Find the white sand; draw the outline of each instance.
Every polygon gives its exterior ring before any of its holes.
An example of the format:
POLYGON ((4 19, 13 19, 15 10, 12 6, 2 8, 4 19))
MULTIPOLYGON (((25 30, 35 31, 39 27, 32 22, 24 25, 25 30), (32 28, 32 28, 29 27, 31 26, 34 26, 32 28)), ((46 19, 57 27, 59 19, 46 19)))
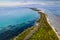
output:
POLYGON ((51 24, 48 17, 46 15, 47 21, 56 34, 59 39, 60 40, 60 38, 58 34, 55 29, 51 24))

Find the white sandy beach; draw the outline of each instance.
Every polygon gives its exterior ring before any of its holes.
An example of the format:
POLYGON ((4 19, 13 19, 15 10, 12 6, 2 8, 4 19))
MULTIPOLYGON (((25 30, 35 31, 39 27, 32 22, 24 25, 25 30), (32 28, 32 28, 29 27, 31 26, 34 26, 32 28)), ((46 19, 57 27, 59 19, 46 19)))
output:
POLYGON ((59 39, 60 40, 60 37, 53 26, 51 24, 48 17, 46 15, 47 21, 56 34, 59 39))

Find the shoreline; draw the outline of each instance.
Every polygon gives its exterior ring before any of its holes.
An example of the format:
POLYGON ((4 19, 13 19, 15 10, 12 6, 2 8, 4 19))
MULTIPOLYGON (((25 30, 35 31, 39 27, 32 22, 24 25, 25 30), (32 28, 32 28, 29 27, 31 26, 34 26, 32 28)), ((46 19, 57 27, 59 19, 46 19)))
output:
MULTIPOLYGON (((58 38, 59 39, 59 37, 53 26, 50 23, 48 16, 45 14, 41 10, 40 11, 38 9, 34 9, 34 8, 29 8, 39 13, 38 14, 40 14, 41 13, 41 18, 39 18, 39 20, 36 22, 36 25, 38 25, 38 26, 36 26, 33 28, 33 30, 30 30, 30 32, 23 38, 25 40, 31 38, 32 35, 37 32, 36 31, 38 31, 39 28, 40 28, 41 25, 42 25, 42 23, 45 23, 43 22, 44 16, 45 16, 46 22, 48 25, 45 26, 50 27, 50 29, 52 29, 52 31, 54 31, 53 33, 55 33, 57 39, 58 38), (39 25, 37 24, 38 21, 39 25), (45 15, 43 16, 43 15, 45 15), (42 19, 41 19, 42 18, 42 19), (40 19, 41 19, 41 20, 40 19), (49 25, 49 26, 48 25, 49 25)), ((15 37, 19 38, 19 35, 15 37)), ((43 29, 44 30, 45 28, 43 29)), ((52 37, 53 37, 53 34, 52 37)), ((25 35, 25 34, 23 33, 25 35)), ((34 26, 34 25, 33 26, 34 26)), ((46 31, 47 31, 47 30, 46 31)), ((26 31, 25 31, 26 32, 26 31)), ((41 34, 40 35, 41 35, 41 34)), ((44 34, 43 34, 44 35, 44 34)), ((21 37, 20 38, 21 38, 21 37)), ((15 39, 16 39, 16 38, 15 39)))
POLYGON ((51 24, 48 17, 46 16, 47 21, 48 23, 54 31, 59 39, 60 40, 60 38, 58 34, 55 29, 51 24))
MULTIPOLYGON (((54 27, 52 26, 50 22, 47 14, 44 16, 46 16, 47 22, 51 27, 56 34, 59 39, 60 40, 60 36, 59 35, 56 31, 54 27)), ((31 8, 33 10, 34 10, 38 12, 45 13, 42 11, 37 9, 37 11, 36 8, 35 9, 31 8)))

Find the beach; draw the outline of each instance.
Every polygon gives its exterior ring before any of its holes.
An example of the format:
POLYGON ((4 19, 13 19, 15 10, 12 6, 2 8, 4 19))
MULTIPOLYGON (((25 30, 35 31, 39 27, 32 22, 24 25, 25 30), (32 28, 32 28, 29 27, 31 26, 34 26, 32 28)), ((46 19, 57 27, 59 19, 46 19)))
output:
POLYGON ((17 38, 15 38, 16 40, 39 40, 37 39, 37 36, 38 38, 44 40, 45 39, 48 40, 49 39, 49 40, 59 40, 59 38, 57 33, 53 27, 53 26, 51 26, 49 20, 46 14, 44 14, 44 12, 42 12, 41 10, 40 11, 38 9, 35 8, 29 8, 35 11, 38 12, 39 15, 40 15, 41 18, 39 18, 39 20, 36 23, 38 23, 38 24, 34 25, 34 27, 32 25, 33 29, 32 30, 30 30, 30 32, 27 31, 25 31, 21 34, 21 36, 19 35, 17 36, 17 38), (24 36, 25 33, 29 33, 24 36), (42 36, 43 35, 44 39, 41 37, 40 36, 42 36), (44 26, 47 26, 47 27, 44 27, 44 26), (39 32, 40 30, 41 32, 39 32), (37 25, 39 25, 37 26, 37 25), (46 31, 44 32, 44 31, 46 31), (38 34, 38 33, 40 33, 38 34), (38 35, 40 35, 38 36, 38 35), (47 36, 47 35, 49 35, 47 36), (55 35, 53 36, 53 35, 55 35), (35 37, 33 38, 33 37, 35 37), (42 29, 41 29, 42 28, 42 29), (41 34, 42 33, 42 34, 41 34), (22 35, 23 35, 23 36, 22 35), (22 37, 21 37, 22 36, 22 37), (45 36, 46 36, 46 37, 45 36), (40 37, 40 38, 39 37, 40 37), (48 38, 49 37, 49 38, 48 38), (50 37, 51 37, 51 38, 50 37), (54 39, 55 38, 55 39, 54 39))

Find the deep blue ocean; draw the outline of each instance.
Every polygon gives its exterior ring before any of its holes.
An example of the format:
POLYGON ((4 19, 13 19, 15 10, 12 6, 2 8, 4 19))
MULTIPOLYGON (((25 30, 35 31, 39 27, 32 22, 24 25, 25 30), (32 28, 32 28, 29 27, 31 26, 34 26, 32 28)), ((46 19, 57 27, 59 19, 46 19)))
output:
POLYGON ((3 7, 5 8, 0 8, 0 40, 6 40, 4 39, 9 40, 9 38, 11 38, 17 35, 23 31, 27 28, 33 26, 35 23, 39 18, 39 17, 38 13, 30 9, 21 7, 13 7, 15 8, 9 7, 10 8, 7 7, 3 7), (2 39, 2 37, 3 37, 3 38, 2 39))
MULTIPOLYGON (((36 8, 40 10, 44 11, 44 14, 45 12, 48 16, 50 22, 52 26, 56 29, 58 34, 60 34, 60 6, 59 5, 55 5, 60 3, 57 2, 56 4, 52 5, 51 3, 51 5, 47 5, 47 6, 43 4, 45 6, 41 6, 43 5, 32 3, 34 4, 30 3, 29 5, 20 6, 16 7, 0 7, 0 40, 9 40, 9 39, 14 37, 15 36, 16 36, 23 31, 28 28, 34 25, 38 19, 40 15, 36 12, 28 8, 36 8)), ((31 1, 32 1, 33 0, 31 0, 31 1)), ((36 0, 36 1, 37 1, 38 0, 36 0)), ((25 0, 25 2, 26 2, 26 1, 25 0)), ((53 1, 53 3, 54 3, 54 2, 53 1)))

